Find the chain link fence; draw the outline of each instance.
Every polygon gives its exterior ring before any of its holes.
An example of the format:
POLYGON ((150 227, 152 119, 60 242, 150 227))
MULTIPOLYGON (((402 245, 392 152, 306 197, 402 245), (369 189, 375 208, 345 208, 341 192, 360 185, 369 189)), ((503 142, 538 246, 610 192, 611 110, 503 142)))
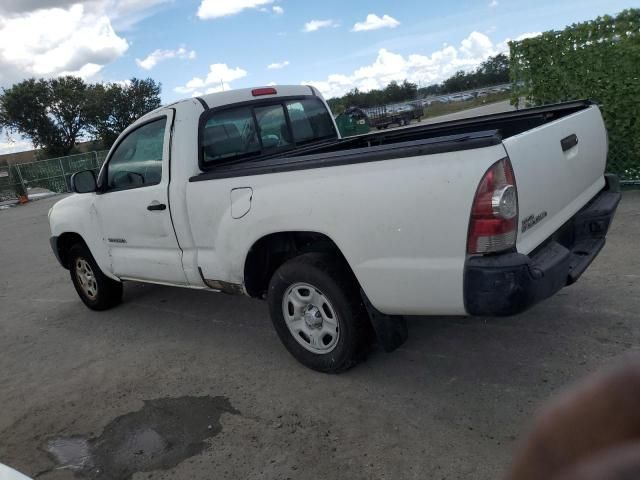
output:
POLYGON ((28 193, 30 189, 40 189, 57 193, 70 192, 70 177, 76 172, 86 170, 94 170, 97 174, 105 159, 108 151, 93 151, 69 156, 33 162, 0 167, 0 201, 16 199, 22 190, 28 193))
POLYGON ((624 145, 615 144, 609 143, 609 161, 607 165, 607 172, 618 175, 622 184, 630 187, 637 188, 640 184, 640 159, 635 154, 640 148, 636 147, 635 151, 631 150, 624 145))

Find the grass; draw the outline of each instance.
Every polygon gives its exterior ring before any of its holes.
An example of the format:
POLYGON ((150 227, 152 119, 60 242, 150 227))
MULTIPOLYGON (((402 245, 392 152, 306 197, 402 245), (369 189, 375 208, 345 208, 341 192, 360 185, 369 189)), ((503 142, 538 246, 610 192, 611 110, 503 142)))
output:
POLYGON ((423 118, 430 118, 457 112, 477 107, 510 99, 510 92, 503 92, 499 93, 491 94, 483 98, 474 98, 473 100, 467 101, 447 103, 436 103, 424 108, 424 114, 423 118))

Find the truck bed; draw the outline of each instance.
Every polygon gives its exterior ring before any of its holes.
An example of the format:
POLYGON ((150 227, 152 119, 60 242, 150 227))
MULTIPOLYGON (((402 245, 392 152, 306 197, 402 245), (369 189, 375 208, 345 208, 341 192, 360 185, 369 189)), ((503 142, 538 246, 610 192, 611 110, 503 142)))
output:
POLYGON ((419 125, 383 132, 376 132, 344 139, 332 140, 275 154, 247 160, 218 165, 211 170, 191 178, 190 181, 201 181, 213 179, 274 173, 283 171, 334 166, 344 164, 376 161, 409 156, 465 150, 499 144, 506 139, 588 108, 594 104, 590 101, 582 100, 501 113, 426 125, 419 125))
POLYGON ((331 145, 307 149, 302 152, 296 152, 295 155, 330 152, 375 146, 387 145, 409 141, 422 140, 437 137, 444 137, 475 133, 482 131, 497 131, 501 138, 505 139, 587 108, 593 103, 585 100, 557 104, 514 111, 426 125, 417 125, 402 129, 398 129, 387 132, 377 132, 341 140, 331 145))

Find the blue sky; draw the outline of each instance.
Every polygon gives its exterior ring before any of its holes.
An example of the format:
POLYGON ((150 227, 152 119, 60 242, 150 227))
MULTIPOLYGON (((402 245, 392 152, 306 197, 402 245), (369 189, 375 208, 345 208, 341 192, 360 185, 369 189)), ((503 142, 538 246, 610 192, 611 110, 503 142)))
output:
POLYGON ((234 15, 203 20, 197 17, 199 2, 185 1, 162 6, 153 14, 133 27, 126 35, 132 45, 124 56, 106 67, 103 74, 106 79, 122 79, 134 75, 140 76, 149 75, 163 82, 163 99, 169 101, 186 95, 174 90, 194 77, 205 78, 211 63, 224 64, 233 69, 239 68, 247 72, 245 76, 229 83, 233 88, 271 83, 292 83, 325 81, 331 74, 350 75, 359 68, 375 63, 380 48, 407 58, 411 54, 428 56, 448 45, 459 48, 461 42, 475 31, 486 35, 495 45, 523 34, 557 28, 605 13, 614 13, 632 5, 627 1, 557 1, 542 0, 535 2, 503 0, 491 7, 489 0, 452 2, 371 0, 364 2, 327 0, 320 2, 303 2, 299 0, 283 0, 261 6, 268 11, 249 8, 234 15), (182 46, 197 55, 194 60, 169 60, 159 63, 149 72, 135 64, 135 58, 143 58, 155 49, 173 50, 182 46), (372 13, 380 17, 388 15, 400 23, 396 27, 354 32, 352 27, 372 13), (336 25, 304 33, 304 25, 311 20, 332 20, 336 25), (267 69, 268 64, 290 62, 281 69, 267 69), (274 4, 283 10, 282 14, 273 13, 274 4))
MULTIPOLYGON (((602 14, 614 14, 625 8, 638 7, 640 2, 613 0, 467 0, 451 2, 389 0, 304 2, 300 0, 90 0, 78 3, 74 0, 2 0, 0 7, 0 86, 7 87, 13 83, 32 76, 51 77, 69 73, 82 76, 88 81, 123 81, 132 77, 151 77, 163 83, 162 98, 164 102, 217 90, 260 85, 312 83, 328 96, 339 95, 356 86, 364 90, 383 86, 390 81, 407 78, 422 85, 439 82, 459 69, 470 69, 489 56, 505 50, 507 40, 594 18, 602 14)), ((17 144, 8 145, 4 136, 0 140, 0 151, 15 150, 17 144)))

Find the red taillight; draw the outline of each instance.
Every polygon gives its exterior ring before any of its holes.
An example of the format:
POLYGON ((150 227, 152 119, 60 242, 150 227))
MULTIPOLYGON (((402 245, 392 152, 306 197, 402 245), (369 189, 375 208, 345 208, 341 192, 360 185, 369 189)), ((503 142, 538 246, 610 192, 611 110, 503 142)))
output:
POLYGON ((252 89, 252 94, 254 97, 268 95, 273 95, 277 94, 277 92, 275 88, 270 87, 267 87, 263 88, 252 89))
POLYGON ((517 190, 512 167, 509 159, 505 158, 497 162, 486 172, 479 185, 473 203, 468 236, 467 249, 467 254, 477 254, 494 253, 515 247, 518 221, 518 211, 517 190))

